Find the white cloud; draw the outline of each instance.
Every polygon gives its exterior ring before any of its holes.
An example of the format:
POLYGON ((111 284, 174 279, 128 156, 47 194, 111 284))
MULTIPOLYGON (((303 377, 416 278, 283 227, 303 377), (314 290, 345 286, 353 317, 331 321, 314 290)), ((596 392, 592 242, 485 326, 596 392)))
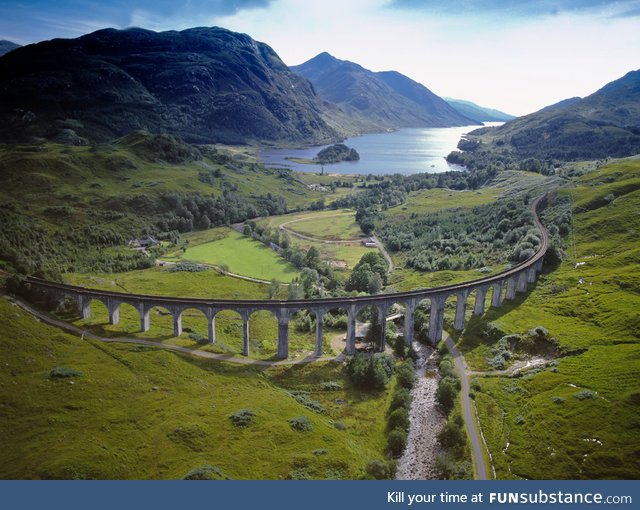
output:
POLYGON ((389 3, 381 0, 335 1, 279 0, 267 8, 240 12, 236 15, 211 19, 213 23, 248 34, 271 45, 288 65, 298 64, 325 50, 339 58, 355 61, 372 70, 397 70, 424 84, 438 94, 467 99, 516 114, 524 114, 565 98, 577 95, 584 96, 635 68, 640 60, 640 39, 637 35, 637 18, 611 18, 611 11, 601 9, 534 18, 478 17, 432 15, 425 11, 393 10, 384 8, 389 3))

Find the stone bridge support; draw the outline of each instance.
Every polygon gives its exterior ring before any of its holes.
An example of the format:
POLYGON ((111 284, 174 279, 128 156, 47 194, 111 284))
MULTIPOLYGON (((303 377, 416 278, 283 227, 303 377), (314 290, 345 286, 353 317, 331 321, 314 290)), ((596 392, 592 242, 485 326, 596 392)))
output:
POLYGON ((484 314, 486 299, 486 295, 489 287, 478 287, 474 290, 476 291, 475 298, 475 302, 474 307, 473 314, 477 316, 481 316, 484 314))
POLYGON ((523 293, 527 291, 527 270, 523 270, 516 276, 517 280, 517 284, 516 289, 518 293, 523 293))
POLYGON ((509 278, 506 283, 506 290, 505 297, 507 300, 511 300, 515 299, 516 291, 516 280, 517 276, 516 276, 509 278))
POLYGON ((351 355, 355 354, 356 327, 356 319, 357 311, 355 305, 350 305, 347 309, 348 320, 347 325, 346 347, 346 351, 347 355, 351 355))
POLYGON ((283 308, 277 312, 278 330, 278 338, 277 357, 280 359, 286 359, 288 356, 288 335, 289 317, 289 313, 287 309, 283 308))
POLYGON ((388 308, 387 304, 377 305, 378 319, 380 330, 380 337, 378 341, 377 350, 379 352, 384 352, 385 348, 386 340, 386 333, 387 329, 386 312, 388 308))
POLYGON ((179 337, 182 333, 182 317, 183 309, 176 307, 171 307, 169 309, 173 319, 173 337, 179 337))
POLYGON ((405 345, 411 347, 413 342, 414 334, 414 318, 415 310, 417 305, 416 300, 407 300, 405 303, 404 328, 404 335, 405 345))
POLYGON ((108 298, 107 301, 107 307, 109 318, 109 325, 118 325, 120 318, 120 302, 114 299, 108 298))
POLYGON ((527 276, 527 283, 535 283, 537 275, 537 274, 535 266, 532 267, 526 270, 527 276))
POLYGON ((454 322, 454 328, 458 331, 464 330, 466 308, 468 296, 471 290, 466 288, 465 290, 458 292, 456 296, 457 297, 456 304, 456 310, 454 322))
POLYGON ((430 318, 428 336, 431 341, 434 345, 438 344, 442 338, 444 319, 444 309, 446 297, 438 295, 431 298, 430 313, 430 318))
POLYGON ((212 308, 207 308, 205 311, 205 315, 207 319, 208 326, 207 330, 208 338, 208 343, 215 343, 216 341, 215 317, 217 312, 218 311, 212 308))
POLYGON ((250 351, 249 346, 249 316, 250 314, 248 310, 242 310, 240 313, 242 318, 243 324, 242 328, 243 338, 243 355, 248 356, 250 351))
POLYGON ((149 331, 150 327, 150 314, 151 308, 143 303, 140 303, 137 307, 140 318, 140 328, 141 332, 145 332, 149 331))
POLYGON ((91 298, 88 297, 81 294, 78 294, 76 298, 77 305, 82 319, 86 320, 90 318, 91 314, 91 298))
POLYGON ((325 310, 319 309, 314 311, 316 320, 316 340, 315 345, 314 356, 318 357, 322 356, 323 342, 323 318, 326 312, 325 310))
POLYGON ((496 308, 500 307, 502 303, 502 298, 503 284, 502 280, 497 282, 492 285, 493 290, 491 304, 492 307, 496 308))

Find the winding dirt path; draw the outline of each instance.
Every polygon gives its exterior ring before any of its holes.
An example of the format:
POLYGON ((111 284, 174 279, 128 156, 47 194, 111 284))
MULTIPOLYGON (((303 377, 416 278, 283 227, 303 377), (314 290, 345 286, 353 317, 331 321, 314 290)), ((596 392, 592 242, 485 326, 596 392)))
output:
POLYGON ((458 350, 449 335, 445 332, 443 335, 446 344, 454 360, 458 372, 460 376, 461 386, 461 395, 463 406, 463 413, 468 436, 471 442, 474 461, 476 468, 476 479, 483 480, 487 480, 487 469, 480 440, 480 435, 476 423, 476 416, 473 411, 469 394, 470 389, 466 363, 463 356, 458 350))

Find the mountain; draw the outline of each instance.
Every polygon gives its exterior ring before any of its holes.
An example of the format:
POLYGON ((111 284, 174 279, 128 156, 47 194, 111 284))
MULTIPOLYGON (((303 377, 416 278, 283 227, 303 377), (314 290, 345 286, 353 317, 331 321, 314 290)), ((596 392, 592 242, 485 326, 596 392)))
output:
POLYGON ((475 120, 479 122, 505 122, 516 118, 515 116, 493 109, 480 106, 470 101, 450 98, 444 98, 446 102, 464 116, 475 120))
POLYGON ((583 98, 577 97, 568 98, 542 108, 537 112, 542 112, 551 110, 556 109, 563 109, 573 105, 580 101, 583 98))
POLYGON ((477 124, 477 122, 462 115, 438 96, 422 85, 395 71, 383 72, 372 72, 355 63, 338 59, 325 52, 304 63, 290 68, 295 72, 310 80, 321 97, 337 105, 348 115, 360 121, 361 125, 370 130, 381 130, 405 127, 444 127, 477 124))
POLYGON ((594 93, 582 99, 571 99, 541 110, 529 115, 521 117, 494 128, 483 128, 470 133, 470 137, 479 136, 497 142, 504 148, 509 147, 520 158, 532 157, 542 159, 575 160, 611 157, 625 157, 640 153, 640 69, 630 72, 623 77, 608 84, 594 93))
POLYGON ((245 35, 214 27, 200 27, 181 31, 157 32, 135 28, 125 30, 105 29, 74 39, 57 39, 19 48, 0 58, 0 139, 18 139, 32 136, 63 139, 70 143, 107 140, 140 129, 177 135, 190 142, 203 143, 238 143, 265 141, 319 144, 337 140, 340 135, 320 117, 326 108, 308 81, 291 71, 270 47, 245 35))
POLYGON ((20 47, 20 45, 10 41, 6 40, 0 40, 0 56, 1 56, 15 49, 20 47))

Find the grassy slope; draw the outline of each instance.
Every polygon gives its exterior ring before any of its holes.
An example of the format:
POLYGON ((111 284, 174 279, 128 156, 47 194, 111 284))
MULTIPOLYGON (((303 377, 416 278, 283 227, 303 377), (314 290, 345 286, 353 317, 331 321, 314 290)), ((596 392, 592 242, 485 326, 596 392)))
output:
POLYGON ((223 234, 221 238, 214 241, 194 245, 190 242, 186 252, 180 253, 177 258, 221 266, 225 264, 230 272, 250 277, 266 280, 276 279, 281 282, 289 282, 300 274, 294 267, 272 250, 263 244, 232 230, 223 227, 215 230, 223 234))
POLYGON ((356 239, 364 235, 355 221, 353 211, 347 211, 342 213, 334 212, 334 214, 325 214, 314 216, 312 213, 305 218, 302 215, 300 220, 286 225, 289 229, 301 234, 311 237, 330 240, 347 240, 356 239))
POLYGON ((17 211, 43 219, 54 228, 63 224, 108 226, 133 233, 144 225, 141 221, 148 216, 147 201, 154 201, 160 193, 169 191, 186 193, 199 192, 205 195, 220 195, 223 188, 235 189, 236 193, 246 196, 270 193, 284 197, 289 207, 303 206, 321 198, 330 201, 335 196, 330 193, 313 191, 307 187, 309 176, 304 176, 305 182, 295 174, 284 174, 252 164, 245 155, 239 154, 231 164, 236 169, 215 163, 209 159, 173 164, 155 160, 155 154, 142 151, 137 144, 144 135, 138 135, 117 142, 91 147, 74 147, 48 143, 38 146, 0 146, 0 203, 13 204, 17 211), (219 169, 222 175, 210 184, 198 180, 199 172, 219 169), (137 205, 134 213, 122 206, 127 200, 144 194, 147 199, 137 205), (65 216, 47 214, 45 210, 54 206, 69 206, 65 216), (113 216, 112 211, 125 212, 125 217, 113 216))
MULTIPOLYGON (((476 396, 481 422, 500 478, 638 478, 640 474, 640 453, 636 446, 640 415, 639 399, 640 391, 640 296, 640 248, 637 242, 638 211, 640 207, 640 161, 626 160, 587 174, 579 179, 571 193, 574 198, 574 225, 577 261, 586 263, 574 269, 572 261, 567 260, 556 270, 541 277, 534 290, 515 302, 489 312, 484 319, 493 323, 506 333, 522 333, 541 324, 559 341, 560 349, 574 354, 559 360, 559 366, 522 379, 488 378, 481 380, 482 391, 476 396), (581 400, 574 395, 585 389, 595 392, 595 397, 581 400), (615 198, 610 204, 603 198, 612 193, 615 198), (565 398, 561 403, 553 402, 552 397, 565 398)), ((486 369, 486 357, 490 355, 490 347, 476 334, 477 328, 469 327, 459 343, 472 369, 486 369)))
POLYGON ((310 477, 358 477, 369 459, 382 458, 384 420, 379 419, 387 408, 388 393, 366 394, 348 388, 334 392, 317 391, 317 383, 331 380, 344 381, 342 366, 330 363, 268 369, 201 361, 172 353, 128 345, 108 345, 79 339, 42 324, 5 301, 0 299, 0 403, 0 478, 177 478, 206 463, 219 467, 228 477, 253 479, 286 477, 294 469, 304 469, 310 477), (316 414, 299 405, 284 389, 306 389, 328 409, 328 414, 316 414), (227 416, 245 407, 256 412, 255 423, 243 429, 234 427, 227 416), (48 371, 57 366, 80 370, 83 376, 51 381, 48 371), (293 431, 286 420, 307 415, 315 430, 304 433, 293 431), (343 432, 332 426, 333 421, 341 421, 348 426, 343 432), (346 400, 345 405, 335 405, 336 397, 346 400), (326 454, 314 455, 313 451, 325 448, 326 454))

